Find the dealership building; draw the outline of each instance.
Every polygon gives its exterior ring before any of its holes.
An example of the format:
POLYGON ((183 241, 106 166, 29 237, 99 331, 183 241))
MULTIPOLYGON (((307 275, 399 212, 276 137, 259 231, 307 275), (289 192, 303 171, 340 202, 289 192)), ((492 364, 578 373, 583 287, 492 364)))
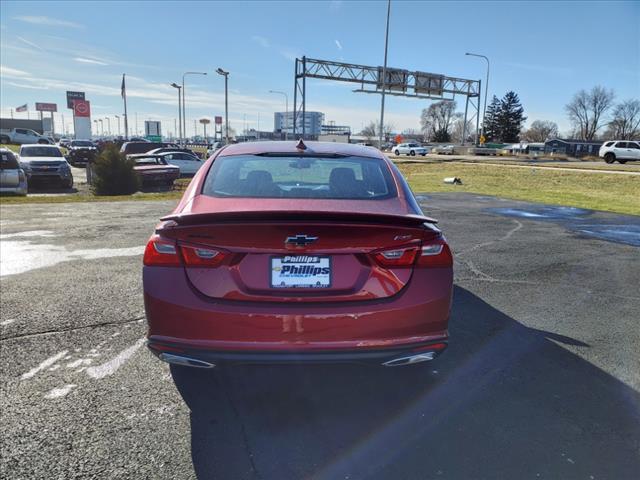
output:
MULTIPOLYGON (((325 116, 323 112, 306 111, 304 116, 305 127, 304 129, 307 136, 317 136, 321 134, 325 116)), ((293 120, 294 114, 293 110, 288 112, 274 112, 274 132, 282 132, 293 133, 293 120)), ((302 134, 303 129, 303 118, 302 114, 299 114, 297 120, 296 129, 296 133, 302 134)))

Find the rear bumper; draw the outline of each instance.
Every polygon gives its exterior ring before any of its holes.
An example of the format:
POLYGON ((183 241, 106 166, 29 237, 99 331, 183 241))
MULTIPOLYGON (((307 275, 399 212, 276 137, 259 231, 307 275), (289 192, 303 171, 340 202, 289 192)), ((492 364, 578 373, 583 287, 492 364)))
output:
POLYGON ((278 352, 260 351, 213 351, 188 348, 178 344, 161 343, 150 341, 146 344, 150 351, 160 359, 166 362, 207 368, 224 365, 259 364, 317 364, 348 363, 372 365, 384 365, 393 366, 418 362, 401 362, 405 359, 415 358, 431 353, 425 360, 432 360, 441 354, 448 346, 447 337, 438 342, 408 345, 401 348, 392 348, 368 350, 325 351, 315 352, 300 350, 278 352))
POLYGON ((265 363, 368 362, 379 363, 429 345, 448 342, 448 324, 452 291, 452 268, 438 268, 416 270, 411 281, 401 293, 387 299, 376 301, 289 304, 262 302, 215 301, 196 292, 189 283, 183 269, 167 267, 143 267, 145 309, 149 327, 148 334, 149 347, 157 354, 161 352, 187 354, 212 363, 265 363))
POLYGON ((180 177, 180 173, 174 174, 165 174, 167 175, 159 174, 140 174, 140 180, 142 184, 147 185, 160 184, 169 183, 173 182, 180 177))

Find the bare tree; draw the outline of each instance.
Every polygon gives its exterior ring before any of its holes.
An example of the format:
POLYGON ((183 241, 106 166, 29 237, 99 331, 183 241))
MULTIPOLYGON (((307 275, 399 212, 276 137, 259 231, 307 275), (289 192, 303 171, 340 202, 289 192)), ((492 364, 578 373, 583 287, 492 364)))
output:
POLYGON ((370 140, 378 135, 377 123, 375 121, 371 121, 362 129, 361 134, 362 136, 366 137, 367 140, 370 140))
POLYGON ((467 120, 466 133, 466 138, 463 137, 465 133, 464 122, 464 118, 461 113, 457 113, 453 122, 451 133, 451 140, 456 143, 463 143, 468 142, 473 140, 475 136, 475 123, 470 120, 467 120))
MULTIPOLYGON (((379 132, 379 122, 371 121, 363 128, 360 134, 366 137, 368 141, 373 139, 377 139, 379 132)), ((384 140, 388 142, 395 128, 393 123, 388 123, 384 125, 383 132, 384 140)))
POLYGON ((451 137, 450 132, 455 116, 456 103, 453 101, 441 101, 431 104, 427 109, 423 109, 421 116, 421 126, 426 138, 433 141, 440 142, 449 142, 451 137))
POLYGON ((607 138, 627 140, 634 140, 640 138, 640 100, 634 99, 630 99, 619 104, 613 109, 612 120, 609 124, 609 128, 607 132, 607 138))
POLYGON ((544 142, 549 139, 557 138, 558 134, 558 125, 553 121, 535 120, 531 125, 529 129, 524 132, 523 139, 530 142, 544 142))
POLYGON ((614 92, 601 86, 595 86, 589 92, 582 90, 575 94, 571 102, 564 107, 581 140, 593 140, 597 132, 604 124, 603 117, 613 104, 614 96, 614 92))

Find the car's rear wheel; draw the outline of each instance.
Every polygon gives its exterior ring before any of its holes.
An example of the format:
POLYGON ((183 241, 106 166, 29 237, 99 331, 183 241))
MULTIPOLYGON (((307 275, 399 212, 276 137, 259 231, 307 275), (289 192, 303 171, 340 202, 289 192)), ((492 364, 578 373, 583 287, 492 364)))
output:
POLYGON ((415 151, 413 150, 411 150, 409 154, 411 155, 409 156, 415 156, 415 151))
POLYGON ((626 160, 618 159, 618 161, 620 164, 624 164, 628 161, 626 160))
POLYGON ((615 162, 615 155, 612 153, 610 152, 605 154, 604 159, 606 163, 610 164, 615 162))

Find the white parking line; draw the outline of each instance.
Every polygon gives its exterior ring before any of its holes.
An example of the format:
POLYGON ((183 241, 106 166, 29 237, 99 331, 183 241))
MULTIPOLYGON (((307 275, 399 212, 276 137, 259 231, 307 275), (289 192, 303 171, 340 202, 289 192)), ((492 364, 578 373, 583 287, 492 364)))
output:
POLYGON ((22 375, 21 379, 23 380, 34 377, 38 373, 43 370, 51 366, 59 360, 63 358, 68 352, 68 350, 63 350, 65 351, 60 352, 53 356, 45 360, 39 365, 28 372, 22 375))
POLYGON ((68 384, 64 386, 59 388, 55 388, 48 392, 45 396, 45 398, 50 399, 58 398, 66 396, 76 385, 74 384, 68 384))
POLYGON ((85 371, 89 376, 96 379, 100 379, 113 374, 144 344, 146 338, 142 337, 135 344, 119 353, 118 355, 104 364, 89 368, 85 371))

